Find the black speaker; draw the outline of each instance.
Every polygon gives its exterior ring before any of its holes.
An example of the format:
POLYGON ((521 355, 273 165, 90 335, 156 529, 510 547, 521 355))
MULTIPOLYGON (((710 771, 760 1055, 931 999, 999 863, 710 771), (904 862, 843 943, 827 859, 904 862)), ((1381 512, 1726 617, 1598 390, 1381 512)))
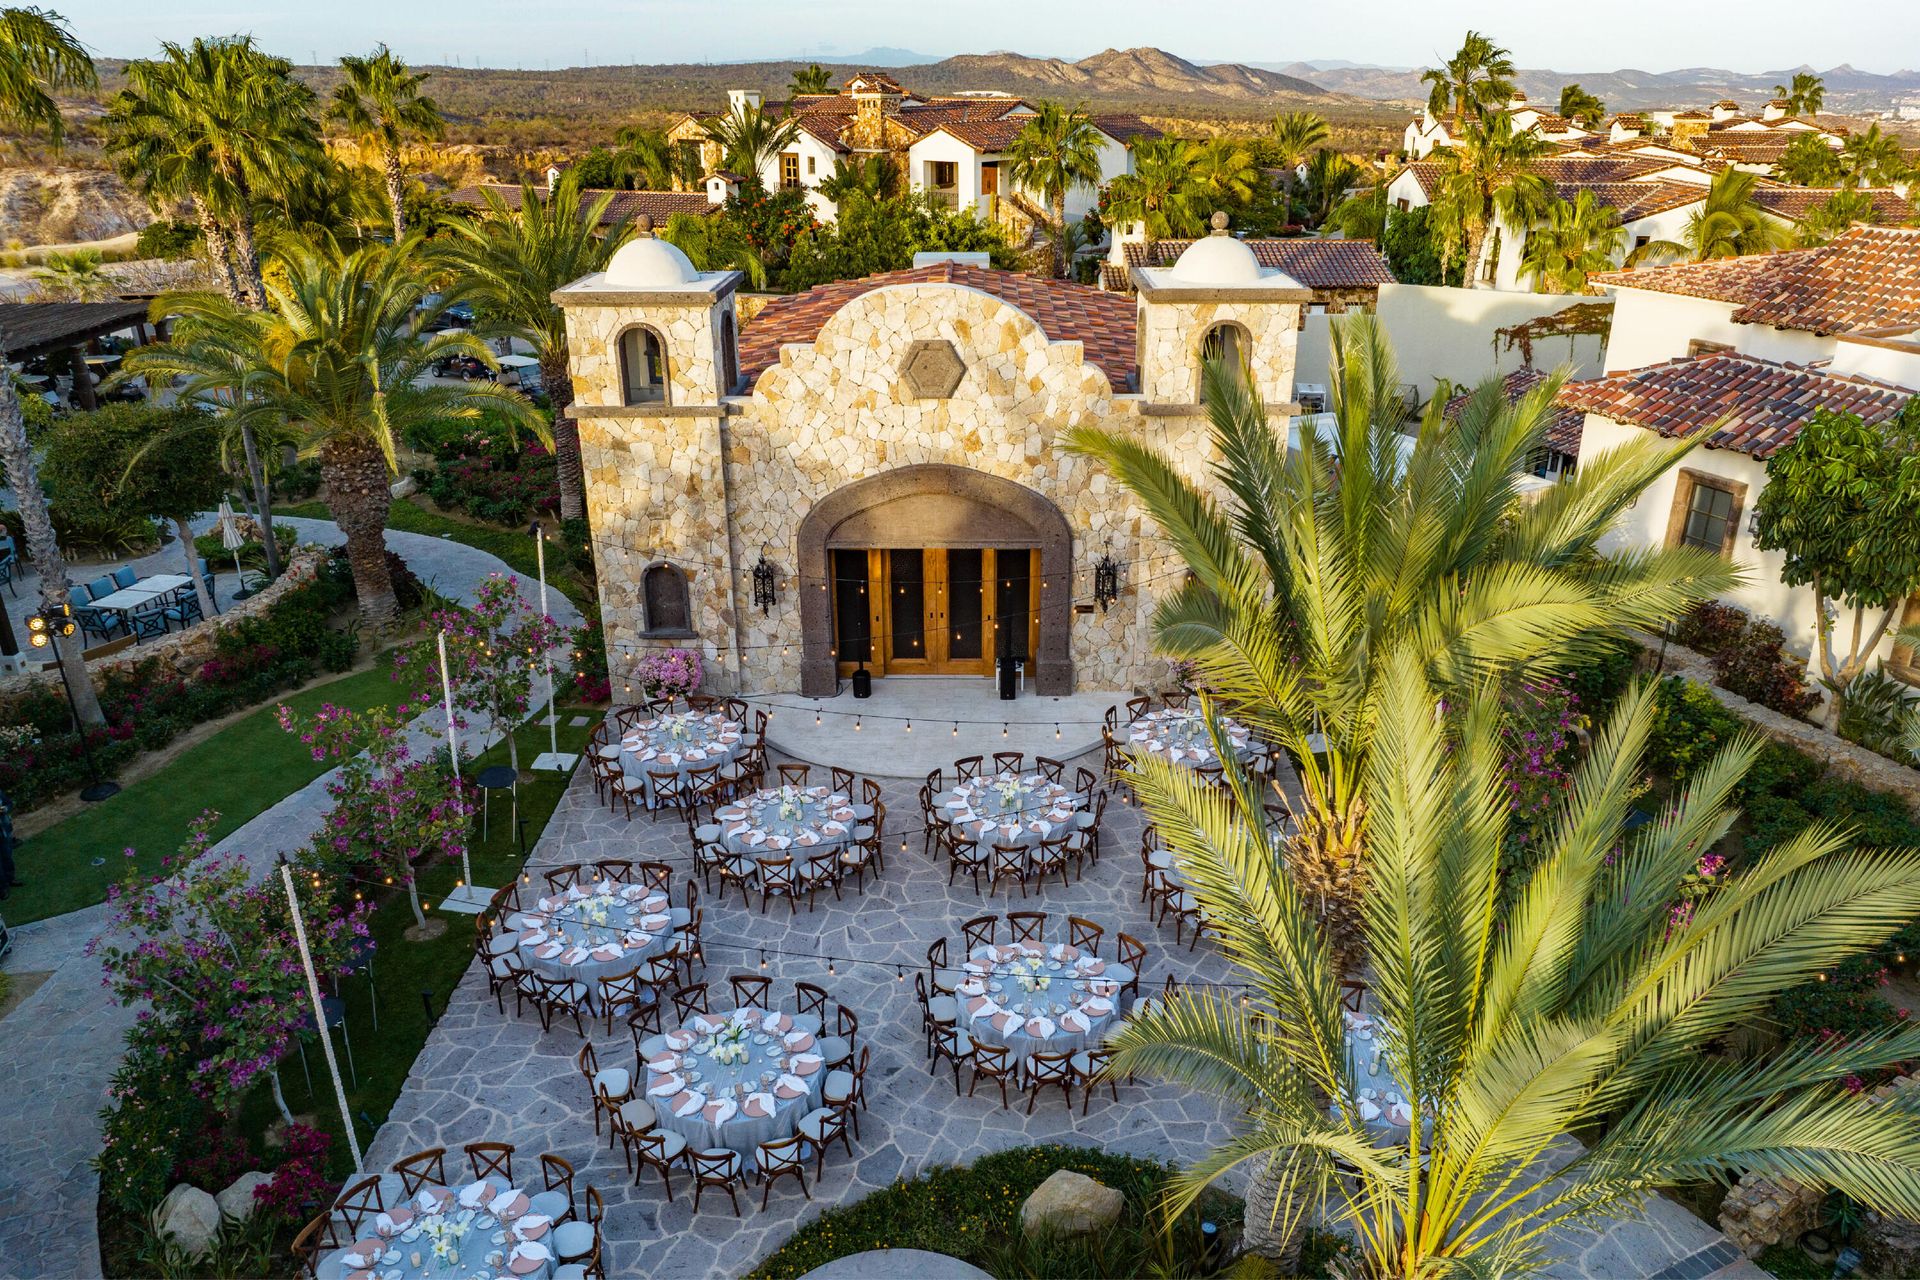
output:
POLYGON ((1015 700, 1018 688, 1018 672, 1015 660, 1004 657, 997 662, 997 673, 998 691, 1000 700, 1015 700))
POLYGON ((865 699, 871 697, 872 687, 872 677, 869 670, 862 665, 851 675, 851 684, 853 695, 856 699, 865 699))

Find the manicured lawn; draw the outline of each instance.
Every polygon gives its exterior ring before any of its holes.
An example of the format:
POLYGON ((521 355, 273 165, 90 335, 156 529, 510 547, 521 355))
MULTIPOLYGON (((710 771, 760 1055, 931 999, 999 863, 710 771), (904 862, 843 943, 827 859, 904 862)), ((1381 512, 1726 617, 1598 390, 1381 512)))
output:
MULTIPOLYGON (((413 943, 402 936, 414 922, 405 894, 396 889, 377 907, 370 924, 376 945, 372 989, 378 1000, 379 1031, 375 1033, 368 981, 358 977, 341 982, 358 1083, 347 1078, 348 1096, 363 1147, 389 1112, 430 1029, 423 991, 437 1017, 473 958, 473 915, 437 910, 460 876, 458 860, 422 868, 417 875, 428 920, 443 920, 448 927, 438 938, 413 943)), ((316 1040, 306 1048, 315 1090, 309 1094, 297 1052, 283 1061, 279 1071, 290 1108, 314 1114, 316 1124, 334 1136, 334 1173, 345 1178, 351 1164, 338 1111, 326 1077, 323 1055, 316 1040)), ((489 841, 480 842, 477 827, 469 856, 477 883, 497 887, 519 872, 523 859, 512 831, 505 796, 495 796, 489 841)), ((531 850, 568 786, 568 776, 542 772, 520 786, 520 809, 531 850)), ((240 1113, 239 1132, 258 1136, 277 1116, 265 1087, 253 1092, 240 1113)), ((575 714, 602 715, 604 709, 562 708, 559 738, 562 751, 582 752, 591 726, 572 728, 565 722, 575 714)), ((519 732, 523 762, 547 749, 547 728, 531 722, 519 732)), ((469 773, 507 759, 504 742, 462 768, 469 773)), ((348 1067, 336 1033, 336 1048, 344 1078, 348 1067)))
MULTIPOLYGON (((449 517, 404 499, 393 502, 387 520, 388 528, 435 537, 446 537, 494 555, 525 577, 533 580, 538 573, 537 555, 533 540, 522 530, 507 529, 449 517)), ((550 540, 547 550, 548 585, 563 592, 583 611, 591 610, 592 590, 564 561, 563 553, 550 540)), ((274 508, 275 515, 328 520, 333 517, 324 502, 314 501, 274 508)))
POLYGON ((209 808, 221 815, 213 828, 215 840, 226 835, 328 770, 330 764, 313 760, 307 748, 277 725, 277 707, 283 702, 308 715, 325 703, 360 708, 398 703, 404 688, 395 684, 384 656, 374 668, 279 699, 253 712, 187 750, 153 774, 18 845, 16 859, 24 885, 15 888, 3 906, 8 922, 17 924, 65 913, 103 901, 107 886, 123 878, 130 864, 151 872, 180 847, 190 821, 209 808), (137 851, 131 860, 123 854, 128 847, 137 851))

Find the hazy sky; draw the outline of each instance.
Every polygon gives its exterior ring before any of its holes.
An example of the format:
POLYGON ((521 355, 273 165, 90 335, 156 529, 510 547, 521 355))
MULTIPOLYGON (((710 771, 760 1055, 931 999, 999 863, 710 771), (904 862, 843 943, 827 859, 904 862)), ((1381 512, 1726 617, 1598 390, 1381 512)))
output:
POLYGON ((1822 69, 1844 62, 1879 73, 1920 65, 1920 26, 1912 0, 1749 0, 1740 6, 1627 4, 1595 8, 1521 0, 1367 0, 1365 4, 1291 0, 1052 0, 964 0, 937 4, 918 0, 566 0, 149 0, 37 0, 63 12, 96 54, 144 56, 161 40, 249 31, 271 50, 302 62, 362 51, 383 39, 412 62, 531 67, 643 62, 720 61, 831 55, 887 46, 937 55, 1011 48, 1023 53, 1078 58, 1111 46, 1157 45, 1195 61, 1277 61, 1339 59, 1393 65, 1427 65, 1472 25, 1512 48, 1519 65, 1571 71, 1704 66, 1759 72, 1807 63, 1822 69))

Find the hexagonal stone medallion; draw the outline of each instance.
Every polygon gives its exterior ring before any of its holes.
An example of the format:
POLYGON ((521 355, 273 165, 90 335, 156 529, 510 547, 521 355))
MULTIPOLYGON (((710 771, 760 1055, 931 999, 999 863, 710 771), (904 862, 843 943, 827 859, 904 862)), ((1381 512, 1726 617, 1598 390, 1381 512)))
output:
POLYGON ((966 372, 966 367, 951 342, 944 340, 918 340, 909 345, 900 365, 900 375, 915 398, 946 398, 951 396, 966 372))

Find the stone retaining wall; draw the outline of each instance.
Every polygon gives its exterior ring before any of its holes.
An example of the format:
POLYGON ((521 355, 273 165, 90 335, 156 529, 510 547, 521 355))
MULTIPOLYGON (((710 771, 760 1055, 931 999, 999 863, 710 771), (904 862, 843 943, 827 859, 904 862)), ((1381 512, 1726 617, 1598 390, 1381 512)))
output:
MULTIPOLYGON (((308 546, 295 549, 281 577, 256 595, 228 606, 227 612, 154 641, 137 644, 107 658, 89 661, 88 668, 97 682, 104 672, 130 668, 158 659, 169 670, 180 676, 192 676, 204 663, 216 655, 218 636, 239 621, 264 614, 291 590, 314 579, 330 553, 323 547, 308 546)), ((51 665, 0 680, 0 707, 12 705, 16 699, 39 690, 59 688, 59 672, 51 665)))
MULTIPOLYGON (((1790 717, 1748 700, 1715 684, 1711 659, 1691 649, 1670 642, 1665 645, 1664 674, 1682 676, 1706 687, 1716 700, 1771 739, 1790 746, 1815 759, 1840 776, 1873 790, 1899 796, 1920 817, 1920 771, 1836 736, 1815 725, 1790 717)), ((1633 636, 1650 657, 1661 652, 1661 638, 1637 631, 1633 636)))

